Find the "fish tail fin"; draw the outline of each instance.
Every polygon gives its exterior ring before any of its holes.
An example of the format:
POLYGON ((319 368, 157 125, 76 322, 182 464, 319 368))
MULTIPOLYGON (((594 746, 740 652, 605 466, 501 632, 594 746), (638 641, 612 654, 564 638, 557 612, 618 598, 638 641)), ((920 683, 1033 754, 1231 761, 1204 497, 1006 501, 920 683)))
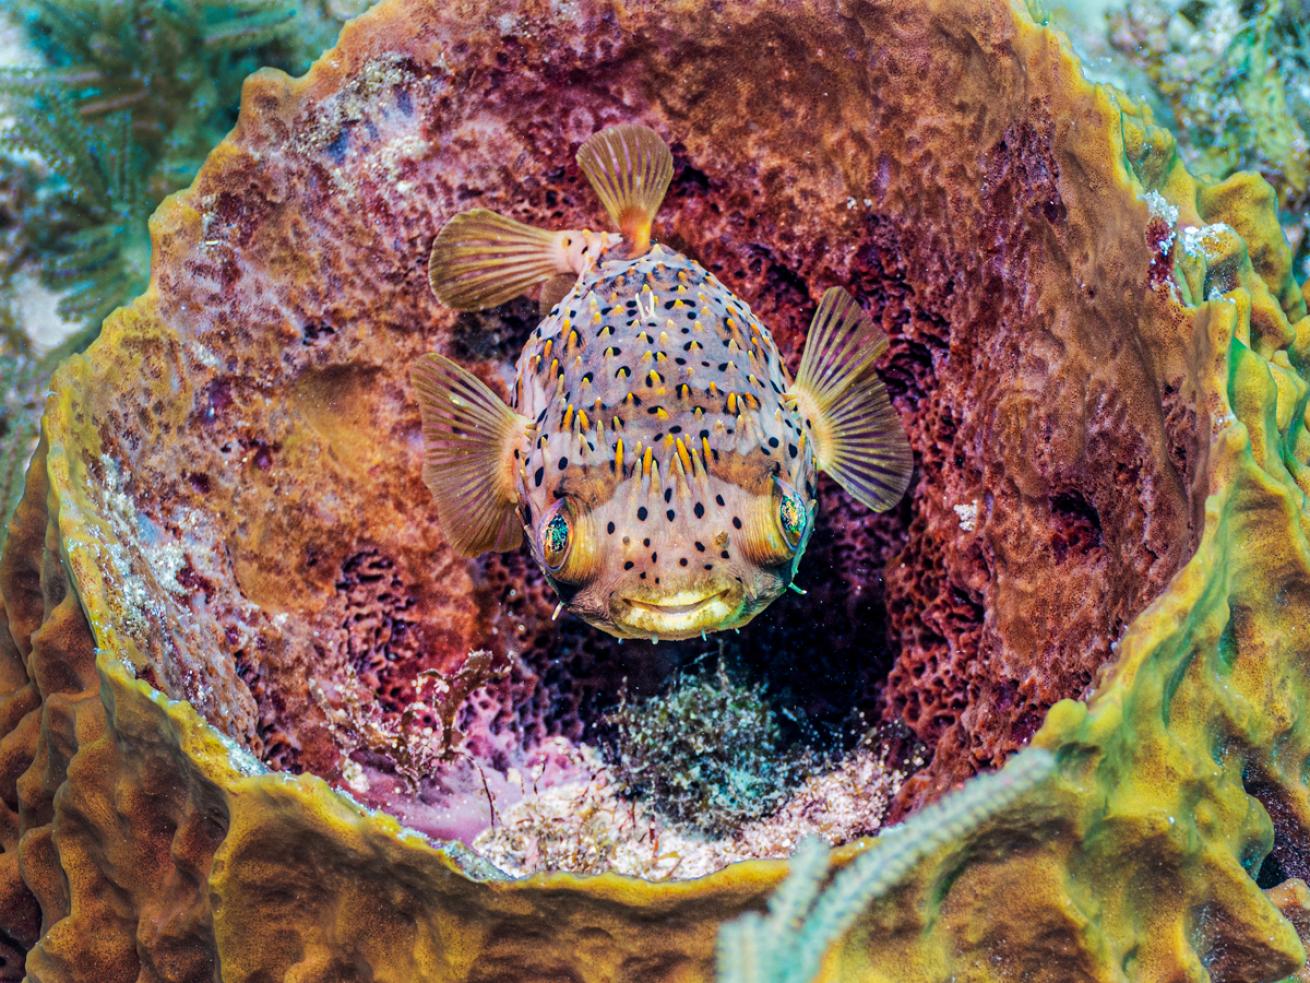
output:
POLYGON ((811 325, 793 390, 798 407, 810 422, 817 466, 831 475, 848 493, 874 511, 885 511, 897 504, 909 484, 914 461, 906 436, 874 364, 887 346, 888 339, 845 290, 833 287, 824 293, 811 325))
POLYGON ((460 310, 477 310, 501 304, 558 275, 569 273, 571 268, 564 246, 564 234, 538 229, 486 209, 473 209, 456 215, 443 227, 433 243, 428 268, 430 288, 445 305, 460 310))
POLYGON ((601 130, 589 137, 577 152, 577 162, 615 225, 620 229, 635 255, 643 255, 649 247, 653 221, 671 181, 673 170, 671 153, 662 138, 651 129, 637 124, 625 124, 601 130))
POLYGON ((515 449, 521 445, 530 422, 510 409, 489 387, 459 365, 435 353, 418 358, 410 373, 420 406, 424 444, 423 478, 435 500, 439 522, 450 545, 461 555, 474 556, 490 550, 504 551, 516 548, 522 541, 522 528, 516 514, 515 449))

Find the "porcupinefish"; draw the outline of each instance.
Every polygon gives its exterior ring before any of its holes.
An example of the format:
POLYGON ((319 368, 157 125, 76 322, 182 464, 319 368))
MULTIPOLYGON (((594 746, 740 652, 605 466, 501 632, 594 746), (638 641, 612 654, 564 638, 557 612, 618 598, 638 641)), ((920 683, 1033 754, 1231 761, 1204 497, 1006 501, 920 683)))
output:
POLYGON ((429 280, 436 297, 456 310, 493 307, 540 285, 544 317, 521 351, 509 406, 473 374, 438 353, 422 356, 412 370, 425 443, 423 474, 448 543, 463 556, 516 549, 525 539, 565 609, 618 638, 677 639, 742 626, 793 585, 793 577, 816 522, 816 470, 825 471, 858 501, 879 512, 895 505, 909 483, 913 456, 874 364, 888 340, 847 293, 836 287, 825 292, 812 321, 796 379, 790 378, 769 331, 731 291, 697 262, 651 240, 653 219, 672 178, 672 155, 658 135, 643 126, 623 125, 599 131, 581 145, 576 160, 619 232, 543 231, 481 208, 457 214, 440 230, 430 253, 429 280))

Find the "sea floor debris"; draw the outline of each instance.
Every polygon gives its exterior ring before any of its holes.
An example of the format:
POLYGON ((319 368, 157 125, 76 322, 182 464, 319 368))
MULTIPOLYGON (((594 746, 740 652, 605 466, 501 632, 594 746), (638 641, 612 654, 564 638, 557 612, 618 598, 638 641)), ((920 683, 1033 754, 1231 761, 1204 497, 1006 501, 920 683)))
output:
MULTIPOLYGON (((508 875, 523 876, 544 871, 567 871, 582 874, 612 872, 653 880, 698 878, 747 859, 786 859, 805 836, 816 836, 835 846, 876 834, 906 774, 889 760, 889 748, 871 743, 846 754, 835 768, 807 776, 776 811, 715 835, 661 817, 645 802, 635 797, 596 750, 585 747, 578 749, 586 779, 530 793, 499 816, 499 823, 480 833, 471 846, 508 875)), ((922 759, 913 759, 910 768, 922 764, 922 759)))

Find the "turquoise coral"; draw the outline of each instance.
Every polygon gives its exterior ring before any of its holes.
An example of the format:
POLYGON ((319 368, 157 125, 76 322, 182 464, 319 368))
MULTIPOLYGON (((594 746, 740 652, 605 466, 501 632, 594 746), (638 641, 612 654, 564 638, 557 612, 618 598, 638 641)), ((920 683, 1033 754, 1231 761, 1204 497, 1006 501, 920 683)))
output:
POLYGON ((144 221, 161 199, 190 181, 209 150, 233 124, 242 78, 266 63, 299 71, 332 39, 337 24, 302 8, 296 0, 132 0, 118 4, 89 0, 21 0, 6 13, 24 27, 45 64, 0 70, 0 102, 11 119, 0 140, 5 168, 34 167, 41 186, 23 217, 22 232, 29 254, 47 284, 61 295, 60 314, 93 330, 107 313, 144 288, 149 270, 150 245, 144 221), (23 159, 24 150, 40 155, 36 165, 23 159))
POLYGON ((718 983, 805 983, 819 974, 824 956, 874 901, 884 898, 912 871, 916 864, 933 853, 965 841, 985 822, 1002 813, 1054 772, 1055 759, 1047 750, 1032 748, 1015 755, 1003 771, 978 777, 961 789, 915 814, 910 820, 881 834, 865 853, 860 854, 824 885, 830 860, 828 847, 816 837, 802 841, 791 860, 789 875, 770 898, 766 914, 750 913, 720 928, 717 956, 718 983))

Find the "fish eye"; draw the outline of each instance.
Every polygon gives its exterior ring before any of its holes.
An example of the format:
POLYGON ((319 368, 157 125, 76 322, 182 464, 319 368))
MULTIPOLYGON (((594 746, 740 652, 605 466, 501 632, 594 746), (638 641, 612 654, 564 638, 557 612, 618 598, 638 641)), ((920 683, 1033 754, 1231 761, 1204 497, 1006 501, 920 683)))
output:
POLYGON ((743 555, 761 567, 774 567, 796 560, 810 532, 811 513, 804 499, 784 479, 774 476, 772 494, 758 496, 750 507, 742 529, 743 555))
POLYGON ((779 498, 778 519, 784 540, 793 551, 797 549, 803 540, 808 520, 808 514, 802 499, 792 491, 783 490, 779 498))
POLYGON ((567 559, 573 536, 573 526, 567 499, 561 499, 553 506, 541 525, 539 534, 542 557, 547 567, 554 572, 560 570, 567 559))

